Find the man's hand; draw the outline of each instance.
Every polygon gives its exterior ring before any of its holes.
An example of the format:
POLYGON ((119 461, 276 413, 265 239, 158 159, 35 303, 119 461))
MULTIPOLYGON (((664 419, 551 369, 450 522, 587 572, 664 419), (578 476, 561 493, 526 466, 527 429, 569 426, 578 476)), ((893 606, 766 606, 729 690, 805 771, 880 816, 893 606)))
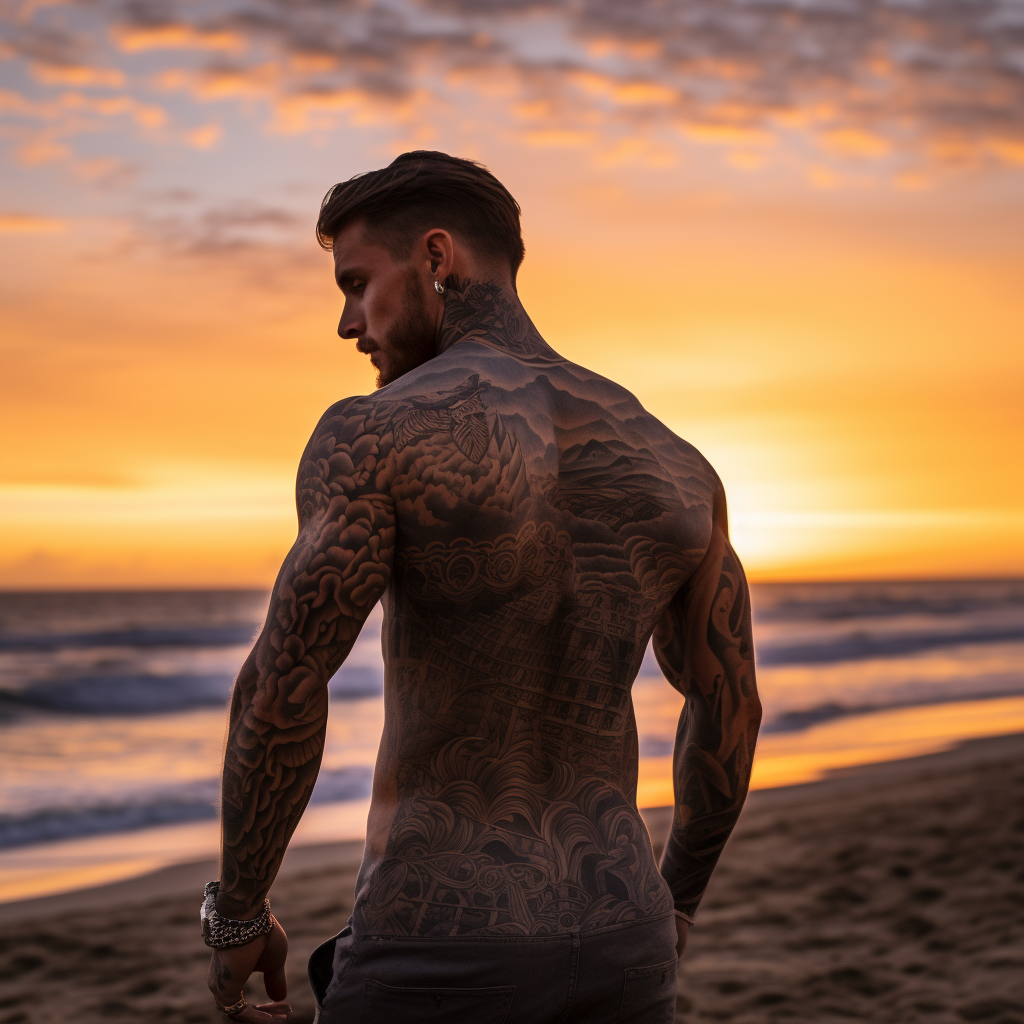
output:
POLYGON ((232 1019, 250 1024, 271 1024, 285 1021, 291 1011, 290 1005, 282 1001, 288 993, 284 967, 288 948, 288 940, 283 928, 275 917, 273 929, 267 934, 244 945, 214 950, 207 982, 217 1004, 222 1007, 234 1005, 241 997, 243 985, 254 971, 263 973, 265 990, 273 1003, 257 1005, 248 1005, 232 1019))
POLYGON ((686 947, 688 936, 688 932, 690 925, 680 917, 676 916, 675 920, 677 935, 677 941, 676 946, 677 956, 681 958, 686 947))

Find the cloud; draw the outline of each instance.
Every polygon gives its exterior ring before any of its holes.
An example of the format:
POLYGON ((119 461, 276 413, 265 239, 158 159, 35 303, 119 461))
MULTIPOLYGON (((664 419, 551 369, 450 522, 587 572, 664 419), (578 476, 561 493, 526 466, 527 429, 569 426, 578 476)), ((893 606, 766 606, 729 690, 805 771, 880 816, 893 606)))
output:
POLYGON ((306 248, 310 248, 308 218, 302 218, 288 209, 247 202, 235 202, 199 211, 195 214, 179 213, 156 217, 143 213, 136 217, 138 239, 153 243, 172 254, 192 256, 251 253, 263 250, 279 251, 283 248, 294 247, 300 230, 306 233, 306 248))
POLYGON ((114 25, 111 30, 112 37, 120 50, 126 53, 134 53, 157 49, 191 49, 242 52, 246 47, 245 39, 236 33, 220 29, 196 27, 180 21, 152 25, 114 25))
POLYGON ((0 234, 27 234, 54 233, 64 231, 66 226, 64 221, 54 218, 22 213, 0 212, 0 234))
POLYGON ((842 186, 844 182, 842 177, 834 169, 821 165, 813 164, 807 168, 806 175, 808 182, 817 189, 830 190, 842 186))
POLYGON ((884 155, 891 149, 890 144, 883 136, 855 128, 843 128, 826 132, 821 136, 820 141, 824 148, 841 155, 860 157, 876 157, 884 155))
POLYGON ((55 140, 45 133, 30 139, 17 146, 16 154, 18 161, 24 166, 32 167, 67 160, 73 155, 69 146, 55 140))
POLYGON ((87 114, 108 118, 127 114, 140 126, 153 128, 163 125, 167 119, 166 113, 161 107, 143 102, 126 93, 110 96, 95 96, 81 90, 67 91, 57 96, 43 100, 34 100, 16 91, 0 89, 0 114, 6 114, 33 121, 53 122, 66 119, 68 115, 87 114))
POLYGON ((1004 139, 994 138, 988 140, 988 146, 994 153, 1007 162, 1024 166, 1024 138, 1012 139, 1004 139))
POLYGON ((607 97, 615 103, 627 106, 650 105, 675 105, 679 98, 677 90, 666 84, 648 79, 637 78, 623 80, 612 75, 586 70, 570 71, 571 80, 587 92, 607 97))
POLYGON ((731 152, 728 158, 730 164, 738 169, 754 171, 760 169, 766 162, 766 158, 763 152, 739 149, 731 152))
POLYGON ((153 128, 160 127, 166 123, 167 115, 164 109, 153 104, 143 103, 132 96, 124 94, 108 97, 94 97, 78 92, 70 92, 60 96, 59 105, 65 111, 80 111, 106 117, 115 117, 128 114, 140 127, 153 128))
POLYGON ((636 164, 649 167, 673 167, 678 161, 677 155, 672 148, 663 143, 659 144, 648 139, 631 137, 619 138, 615 143, 597 156, 596 161, 599 166, 615 166, 625 164, 636 164))
POLYGON ((211 149, 220 139, 222 135, 222 126, 212 121, 187 133, 186 138, 189 144, 194 148, 201 150, 211 149))
POLYGON ((97 95, 83 88, 70 90, 38 99, 11 89, 0 89, 0 130, 5 137, 14 140, 15 159, 23 166, 34 167, 52 163, 64 163, 80 177, 104 185, 114 184, 115 178, 122 185, 137 172, 136 164, 129 176, 123 173, 129 162, 115 157, 78 156, 69 141, 77 136, 92 135, 118 129, 127 121, 150 136, 167 125, 167 112, 160 106, 145 102, 126 92, 97 95), (111 173, 115 164, 118 173, 111 173))
POLYGON ((583 130, 567 128, 545 128, 524 131, 524 140, 531 146, 547 148, 578 148, 592 145, 597 139, 597 133, 591 130, 583 130))
POLYGON ((633 159, 618 142, 627 135, 641 148, 675 128, 688 142, 726 146, 735 165, 753 169, 765 144, 789 133, 805 134, 834 161, 949 164, 1024 163, 1024 14, 1018 0, 706 0, 667 4, 660 0, 584 0, 571 6, 559 0, 442 0, 428 5, 411 0, 326 0, 313 4, 281 0, 227 0, 216 7, 159 0, 94 0, 77 8, 74 31, 42 7, 5 32, 7 55, 26 61, 40 84, 119 89, 142 60, 146 82, 204 103, 239 103, 248 115, 262 109, 265 125, 280 132, 323 132, 343 123, 409 123, 468 100, 498 111, 528 145, 589 145, 633 159))
POLYGON ((5 24, 2 37, 3 55, 22 57, 42 65, 57 67, 75 66, 81 63, 91 49, 90 39, 87 34, 72 31, 61 25, 52 23, 44 24, 20 20, 5 24))
POLYGON ((102 189, 111 190, 122 189, 131 184, 137 179, 141 171, 139 164, 118 157, 108 156, 75 159, 71 167, 76 177, 93 184, 102 189))
POLYGON ((698 142, 734 146, 762 146, 771 144, 774 140, 772 135, 764 129, 749 122, 756 121, 752 111, 746 113, 742 120, 747 123, 736 123, 725 116, 719 120, 700 123, 684 123, 678 126, 683 134, 698 142))
POLYGON ((153 85, 164 91, 183 91, 202 101, 259 97, 270 98, 276 93, 282 80, 280 69, 275 63, 268 63, 246 66, 236 66, 217 64, 198 69, 169 68, 157 73, 153 78, 153 85))
POLYGON ((114 88, 123 86, 126 80, 124 72, 117 68, 107 67, 98 67, 82 64, 59 65, 40 63, 34 63, 32 67, 33 77, 44 84, 53 85, 67 85, 79 87, 101 86, 114 88))

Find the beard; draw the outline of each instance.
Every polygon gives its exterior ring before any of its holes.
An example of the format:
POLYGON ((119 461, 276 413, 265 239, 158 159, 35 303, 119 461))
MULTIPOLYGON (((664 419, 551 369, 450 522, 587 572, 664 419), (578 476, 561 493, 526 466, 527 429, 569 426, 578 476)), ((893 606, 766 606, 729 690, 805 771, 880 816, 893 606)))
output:
POLYGON ((393 325, 386 331, 386 347, 381 350, 387 354, 384 363, 378 370, 376 385, 378 389, 384 387, 423 363, 436 354, 436 327, 429 314, 419 279, 415 270, 410 270, 406 280, 402 313, 393 325))

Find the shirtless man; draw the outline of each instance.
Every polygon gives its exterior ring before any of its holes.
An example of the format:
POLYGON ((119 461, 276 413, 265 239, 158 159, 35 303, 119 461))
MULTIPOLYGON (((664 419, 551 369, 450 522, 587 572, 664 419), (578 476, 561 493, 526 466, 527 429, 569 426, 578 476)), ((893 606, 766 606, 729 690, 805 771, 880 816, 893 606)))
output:
POLYGON ((318 227, 346 301, 338 332, 369 356, 379 375, 375 394, 338 401, 320 420, 302 458, 297 481, 298 535, 273 589, 268 619, 234 686, 223 778, 223 848, 219 889, 208 887, 203 930, 214 950, 209 982, 217 1004, 236 1019, 257 1024, 285 1018, 287 1004, 246 1005, 241 985, 256 970, 273 1000, 284 1000, 286 937, 264 902, 318 775, 327 721, 327 687, 377 601, 384 606, 385 723, 374 775, 365 849, 349 926, 314 953, 309 970, 323 1024, 431 1021, 520 1024, 674 1020, 677 961, 705 887, 744 802, 759 721, 747 585, 728 540, 724 492, 712 467, 621 387, 561 357, 543 340, 518 299, 514 280, 523 257, 518 204, 497 180, 477 164, 421 151, 334 187, 324 201, 318 227), (675 813, 660 872, 636 804, 638 748, 630 691, 652 634, 658 663, 685 700, 674 753, 675 813))

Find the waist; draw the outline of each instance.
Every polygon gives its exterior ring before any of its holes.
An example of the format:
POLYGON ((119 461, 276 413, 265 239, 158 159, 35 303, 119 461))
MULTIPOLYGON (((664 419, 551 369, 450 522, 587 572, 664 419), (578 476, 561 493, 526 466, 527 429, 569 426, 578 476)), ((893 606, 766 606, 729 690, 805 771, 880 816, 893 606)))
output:
POLYGON ((674 944, 676 933, 675 914, 670 911, 585 929, 571 928, 567 930, 541 934, 521 934, 513 932, 492 934, 481 933, 441 936, 421 936, 392 933, 366 933, 356 926, 352 928, 353 941, 376 940, 387 943, 393 948, 408 943, 411 947, 452 942, 464 947, 476 944, 491 946, 503 946, 525 944, 536 946, 550 945, 554 948, 572 942, 577 935, 594 939, 608 937, 618 942, 631 939, 632 935, 645 931, 669 933, 674 944))
POLYGON ((672 912, 668 889, 656 867, 648 833, 634 805, 612 788, 596 782, 574 800, 498 801, 499 807, 481 805, 479 788, 468 783, 432 797, 421 795, 403 801, 393 818, 383 853, 364 868, 358 888, 354 919, 363 933, 417 936, 445 936, 499 934, 540 935, 597 928, 672 912))

